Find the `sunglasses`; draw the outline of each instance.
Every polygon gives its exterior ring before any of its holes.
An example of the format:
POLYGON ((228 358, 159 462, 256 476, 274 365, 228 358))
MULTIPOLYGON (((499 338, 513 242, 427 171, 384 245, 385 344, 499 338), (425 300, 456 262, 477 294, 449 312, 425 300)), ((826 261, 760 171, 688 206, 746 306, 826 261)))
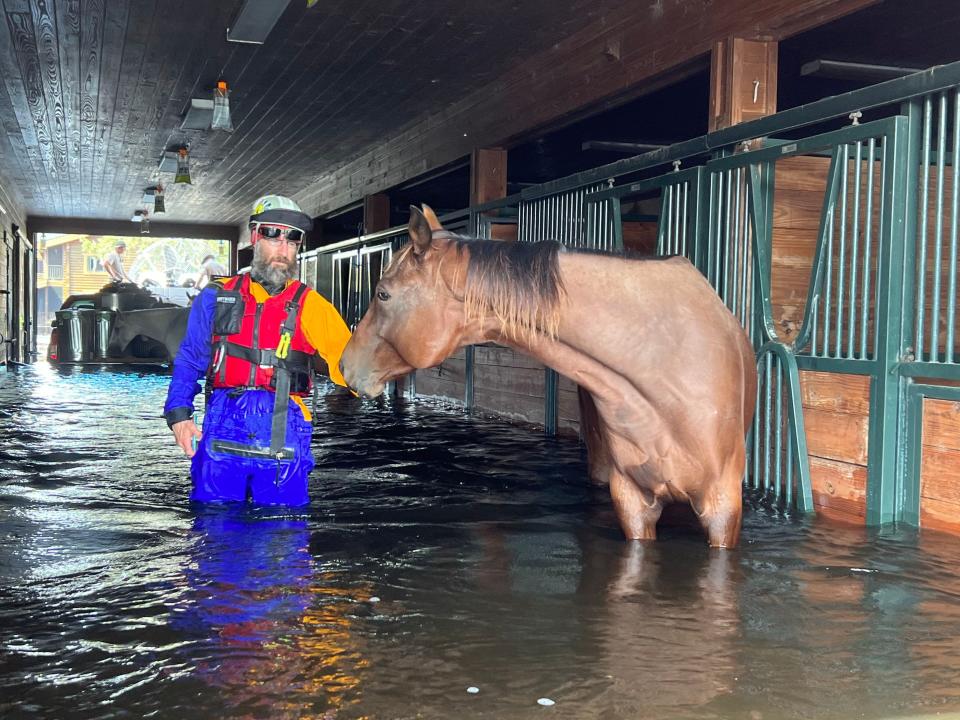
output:
POLYGON ((289 244, 298 246, 302 243, 304 236, 303 231, 295 228, 281 228, 273 226, 266 226, 258 225, 251 229, 257 232, 272 245, 278 245, 285 240, 289 244))

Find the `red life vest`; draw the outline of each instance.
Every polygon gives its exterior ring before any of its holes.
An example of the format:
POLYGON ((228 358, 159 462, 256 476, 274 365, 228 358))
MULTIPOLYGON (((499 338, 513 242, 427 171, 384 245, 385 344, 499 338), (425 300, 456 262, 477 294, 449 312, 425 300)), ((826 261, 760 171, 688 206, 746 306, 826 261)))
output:
POLYGON ((298 281, 290 282, 282 292, 259 304, 250 291, 250 275, 244 274, 228 279, 218 291, 213 331, 214 355, 211 370, 214 388, 249 388, 276 389, 276 369, 283 368, 290 372, 290 394, 305 396, 311 392, 311 360, 316 351, 303 334, 300 320, 308 287, 298 281))

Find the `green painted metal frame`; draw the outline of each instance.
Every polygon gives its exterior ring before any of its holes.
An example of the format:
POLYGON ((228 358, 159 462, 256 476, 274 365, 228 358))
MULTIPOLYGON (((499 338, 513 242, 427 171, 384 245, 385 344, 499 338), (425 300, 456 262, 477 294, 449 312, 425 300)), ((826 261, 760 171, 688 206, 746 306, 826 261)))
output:
MULTIPOLYGON (((786 404, 790 446, 787 458, 795 464, 797 476, 796 490, 793 499, 796 510, 805 513, 814 511, 813 497, 800 385, 799 371, 796 357, 787 346, 780 342, 770 341, 761 346, 757 354, 758 367, 762 365, 771 354, 776 356, 785 372, 787 381, 787 391, 786 404)), ((769 414, 770 391, 769 380, 769 368, 761 367, 758 371, 758 398, 762 384, 759 379, 767 369, 767 418, 769 414)), ((754 464, 754 483, 759 482, 757 469, 759 462, 759 447, 755 442, 753 446, 754 464)), ((788 475, 785 495, 789 505, 793 489, 788 475)), ((779 422, 775 431, 777 436, 776 443, 779 448, 781 441, 780 437, 781 428, 779 422)), ((776 496, 780 496, 779 464, 777 469, 776 496)), ((751 436, 756 437, 760 428, 755 428, 751 432, 751 436)), ((768 481, 769 471, 764 476, 764 483, 768 481)), ((769 427, 763 430, 769 433, 769 427)), ((778 380, 778 397, 780 384, 778 380)), ((780 412, 778 403, 777 412, 780 412)))
MULTIPOLYGON (((626 185, 612 187, 589 194, 585 197, 588 234, 588 243, 594 242, 592 235, 594 224, 589 222, 600 203, 610 202, 614 219, 614 244, 616 249, 622 252, 624 248, 619 200, 627 196, 647 193, 664 189, 671 186, 680 186, 689 182, 690 188, 686 210, 688 219, 686 224, 691 233, 688 240, 688 248, 694 248, 694 257, 689 258, 699 269, 704 259, 700 257, 704 224, 703 186, 705 175, 704 166, 695 166, 687 169, 672 171, 656 177, 626 185)), ((667 231, 663 224, 664 214, 660 213, 658 225, 658 247, 662 246, 661 239, 667 231)))
MULTIPOLYGON (((872 377, 868 474, 868 522, 876 524, 895 520, 897 483, 896 454, 900 399, 898 365, 904 288, 893 281, 897 274, 904 275, 903 236, 904 227, 903 194, 905 190, 904 163, 892 159, 904 157, 908 118, 894 117, 736 155, 731 155, 708 162, 705 168, 713 174, 738 168, 749 168, 748 183, 750 217, 753 224, 754 275, 756 284, 755 331, 759 333, 758 365, 771 351, 777 355, 788 376, 788 416, 794 458, 799 467, 797 509, 813 509, 802 406, 800 402, 799 368, 868 374, 872 377), (797 354, 809 345, 822 294, 827 260, 826 241, 835 217, 838 199, 844 200, 846 161, 841 162, 841 154, 849 144, 883 136, 887 160, 883 187, 884 217, 878 242, 879 259, 878 268, 879 296, 885 299, 876 322, 878 357, 871 361, 797 354), (790 345, 780 341, 772 317, 770 262, 774 164, 779 159, 821 151, 827 147, 832 151, 803 323, 795 340, 790 345)), ((717 221, 718 209, 711 208, 710 227, 717 221)))
POLYGON ((896 116, 892 134, 884 144, 886 159, 883 181, 883 213, 881 217, 881 243, 878 248, 877 289, 875 360, 877 367, 871 378, 868 440, 867 524, 875 525, 900 520, 901 505, 898 501, 902 462, 899 458, 904 382, 897 370, 903 354, 904 320, 911 313, 904 306, 906 295, 904 280, 908 270, 906 247, 911 246, 915 235, 909 231, 908 217, 911 199, 909 166, 917 156, 915 146, 909 139, 910 117, 896 116))
POLYGON ((904 424, 905 434, 905 444, 904 461, 906 468, 906 476, 915 479, 915 482, 904 484, 897 499, 901 509, 899 520, 914 526, 920 526, 922 443, 923 409, 924 399, 941 399, 960 403, 960 387, 924 384, 907 381, 905 391, 907 411, 904 424))
MULTIPOLYGON (((758 374, 757 398, 759 402, 761 386, 765 384, 766 393, 765 421, 769 424, 771 392, 769 354, 776 355, 787 379, 787 420, 789 431, 789 460, 795 463, 797 475, 796 492, 793 498, 796 509, 801 512, 812 512, 814 508, 798 367, 793 347, 779 341, 772 315, 771 273, 772 223, 774 160, 765 160, 760 163, 748 163, 747 188, 749 195, 748 214, 753 226, 754 299, 753 314, 755 344, 759 342, 760 346, 757 352, 758 374), (760 371, 760 364, 764 363, 764 372, 760 371)), ((754 483, 759 482, 759 443, 753 442, 754 483)), ((792 490, 792 464, 788 469, 786 496, 789 505, 792 490)), ((776 469, 775 494, 780 497, 780 467, 779 458, 776 469)), ((754 438, 759 436, 759 406, 754 421, 754 438)), ((775 429, 777 448, 781 445, 781 422, 775 429)), ((769 481, 769 469, 764 470, 764 485, 769 481)), ((782 393, 778 372, 778 402, 782 393)), ((779 418, 781 406, 779 401, 776 409, 779 418)), ((769 455, 769 437, 767 438, 767 452, 769 455)), ((769 436, 768 426, 764 432, 769 436)))

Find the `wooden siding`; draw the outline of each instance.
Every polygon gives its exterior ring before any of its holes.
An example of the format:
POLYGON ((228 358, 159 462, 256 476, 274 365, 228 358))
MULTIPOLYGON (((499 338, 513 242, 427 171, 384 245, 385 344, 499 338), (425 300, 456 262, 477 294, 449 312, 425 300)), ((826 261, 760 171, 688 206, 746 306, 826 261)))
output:
MULTIPOLYGON (((796 337, 802 323, 819 229, 820 213, 823 205, 829 159, 818 157, 794 157, 779 161, 776 165, 773 237, 772 278, 772 299, 774 323, 784 340, 789 341, 796 337)), ((936 167, 929 169, 929 195, 926 206, 928 221, 924 296, 925 318, 924 348, 931 345, 930 334, 931 310, 934 303, 934 258, 936 250, 935 215, 938 192, 936 167)), ((938 349, 941 353, 945 350, 947 327, 946 307, 948 298, 949 232, 945 230, 941 239, 942 266, 937 341, 938 349)), ((874 249, 879 236, 879 204, 875 203, 869 227, 874 249)), ((836 241, 833 253, 834 278, 832 283, 835 293, 838 286, 839 245, 836 241)), ((851 160, 847 208, 853 208, 853 164, 851 160)), ((952 220, 949 203, 945 202, 942 228, 949 228, 952 220)), ((841 352, 846 352, 847 315, 841 324, 841 352)), ((876 287, 876 257, 874 253, 869 270, 872 289, 876 287)), ((943 196, 948 200, 952 194, 952 178, 948 175, 944 181, 943 196)), ((867 316, 868 337, 873 335, 874 314, 871 302, 867 316)), ((880 164, 875 162, 874 175, 875 189, 880 187, 880 164)), ((960 332, 955 334, 954 355, 960 358, 960 332)), ((867 222, 862 221, 860 228, 860 248, 862 252, 867 222)), ((860 317, 862 299, 854 302, 854 317, 860 317)), ((861 184, 861 208, 865 207, 866 182, 861 184)), ((917 238, 917 257, 919 262, 923 238, 917 238)), ((848 220, 847 237, 853 237, 852 220, 848 220)), ((858 279, 862 288, 864 270, 858 266, 858 279)), ((956 271, 960 276, 960 257, 956 271)), ((921 204, 917 213, 924 212, 921 204)))
POLYGON ((544 403, 545 369, 542 364, 510 348, 492 345, 476 346, 475 356, 474 405, 479 410, 497 412, 513 420, 541 425, 544 423, 544 403))
POLYGON ((658 223, 654 221, 645 222, 639 221, 624 221, 622 229, 623 244, 626 251, 642 254, 655 254, 657 246, 658 223))
POLYGON ((463 404, 465 395, 465 349, 460 349, 437 367, 416 371, 415 380, 416 392, 418 396, 437 397, 457 403, 463 404))
MULTIPOLYGON (((6 189, 10 185, 7 178, 0 175, 0 204, 6 209, 6 214, 0 213, 0 289, 10 292, 0 294, 0 331, 6 340, 9 333, 12 313, 15 303, 19 310, 19 316, 23 317, 25 294, 17 298, 12 295, 14 285, 10 276, 14 250, 13 225, 19 226, 21 234, 25 231, 25 214, 23 208, 6 189)), ((6 362, 10 357, 10 343, 0 343, 0 363, 6 362)), ((21 257, 20 268, 25 261, 25 253, 21 257)))
POLYGON ((922 443, 920 489, 920 521, 921 527, 960 533, 960 403, 927 398, 923 404, 922 443))
MULTIPOLYGON (((545 369, 541 363, 513 349, 493 344, 475 347, 474 408, 483 413, 491 413, 518 422, 543 425, 544 421, 545 369)), ((416 395, 424 397, 437 397, 459 404, 464 403, 466 389, 465 376, 465 350, 461 349, 439 366, 416 372, 416 395)), ((579 430, 579 414, 576 384, 561 376, 558 383, 558 429, 565 434, 577 434, 579 430)))
POLYGON ((781 160, 776 164, 773 230, 773 250, 771 264, 771 291, 774 323, 783 340, 789 342, 796 336, 802 324, 821 213, 829 160, 817 157, 795 157, 781 160))
POLYGON ((864 522, 866 514, 866 476, 870 379, 862 376, 802 371, 801 376, 801 389, 805 420, 814 500, 817 511, 827 516, 851 522, 864 522))

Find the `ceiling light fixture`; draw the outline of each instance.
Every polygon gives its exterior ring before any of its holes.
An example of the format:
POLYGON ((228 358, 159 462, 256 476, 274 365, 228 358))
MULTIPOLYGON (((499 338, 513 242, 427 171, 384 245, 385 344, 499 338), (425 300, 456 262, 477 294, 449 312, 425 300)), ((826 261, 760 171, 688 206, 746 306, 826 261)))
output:
POLYGON ((187 148, 180 148, 177 155, 177 168, 175 180, 175 183, 192 184, 190 175, 189 160, 189 154, 187 148))
POLYGON ((210 128, 213 117, 214 107, 214 102, 212 99, 200 98, 191 98, 190 102, 181 125, 181 130, 206 130, 210 128))
POLYGON ((158 172, 162 172, 175 173, 177 169, 177 163, 178 153, 175 151, 165 151, 162 156, 158 168, 158 172))
POLYGON ((226 81, 220 80, 215 87, 213 95, 213 104, 212 117, 210 128, 214 130, 220 130, 228 132, 233 132, 233 128, 231 120, 229 104, 229 96, 230 92, 226 81))
POLYGON ((231 42, 263 44, 269 34, 287 7, 290 0, 245 0, 235 20, 227 30, 227 40, 231 42))

